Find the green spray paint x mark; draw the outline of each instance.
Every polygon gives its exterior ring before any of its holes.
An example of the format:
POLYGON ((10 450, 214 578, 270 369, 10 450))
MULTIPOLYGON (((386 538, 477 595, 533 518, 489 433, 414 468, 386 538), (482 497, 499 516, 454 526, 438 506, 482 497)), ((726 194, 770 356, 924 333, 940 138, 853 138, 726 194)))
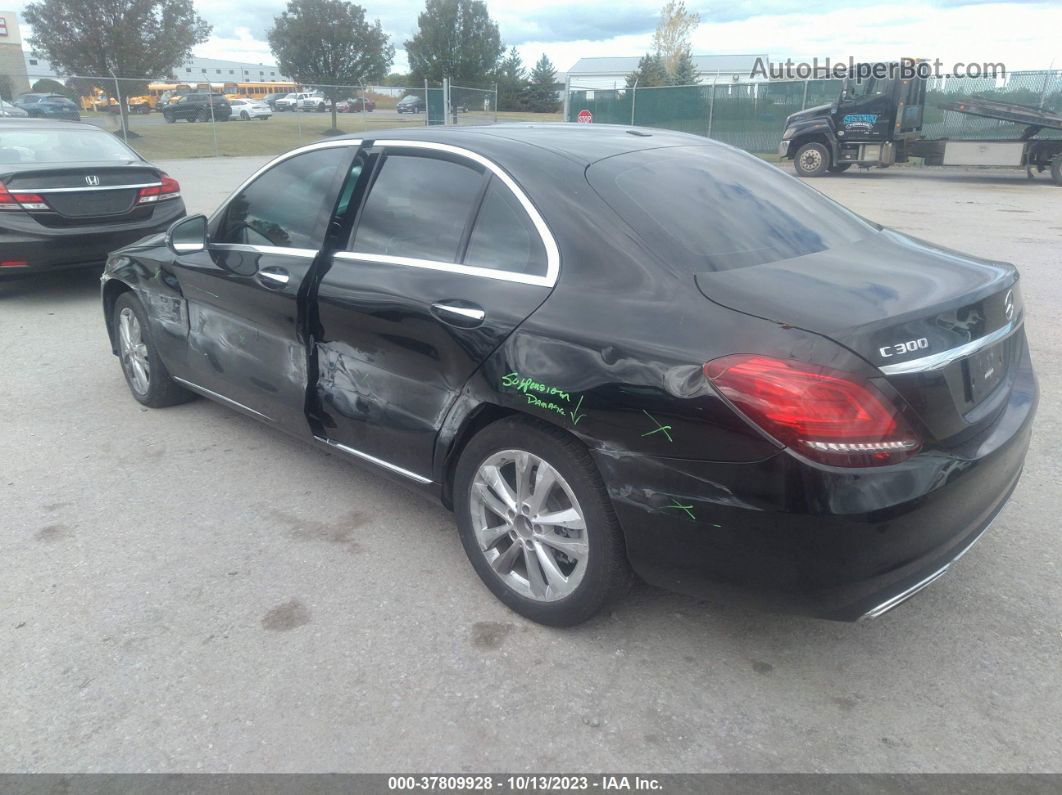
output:
POLYGON ((693 506, 692 504, 686 505, 682 504, 676 499, 672 497, 672 504, 664 508, 667 509, 676 509, 684 511, 693 522, 697 519, 692 511, 693 506))
POLYGON ((643 409, 643 413, 658 427, 640 436, 645 437, 662 432, 669 442, 672 442, 673 440, 669 432, 673 429, 670 424, 666 425, 662 424, 654 417, 650 413, 643 409))

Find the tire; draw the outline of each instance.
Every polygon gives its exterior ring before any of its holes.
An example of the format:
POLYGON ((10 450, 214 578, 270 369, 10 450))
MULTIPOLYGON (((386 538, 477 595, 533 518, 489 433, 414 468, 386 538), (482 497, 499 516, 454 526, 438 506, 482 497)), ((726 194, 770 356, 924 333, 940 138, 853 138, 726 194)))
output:
POLYGON ((113 327, 123 374, 134 398, 143 405, 155 408, 160 408, 179 404, 192 399, 194 395, 176 383, 172 378, 158 354, 142 304, 134 293, 128 291, 121 294, 115 302, 112 318, 113 327))
POLYGON ((803 145, 799 148, 794 159, 794 165, 797 175, 806 178, 820 177, 826 175, 831 164, 830 154, 826 147, 819 143, 811 142, 803 145))
POLYGON ((846 171, 851 167, 852 163, 840 163, 831 165, 827 169, 829 173, 833 174, 837 174, 842 173, 846 171))
POLYGON ((577 440, 554 428, 516 417, 498 421, 479 432, 463 450, 455 473, 454 500, 460 538, 474 569, 491 592, 512 610, 533 621, 552 626, 571 626, 587 620, 625 592, 631 579, 621 531, 602 480, 587 451, 577 440), (506 508, 500 487, 485 485, 498 482, 493 473, 505 479, 508 499, 516 498, 516 460, 527 461, 528 499, 514 512, 506 508), (583 528, 566 529, 558 525, 533 524, 529 517, 570 512, 583 528), (540 474, 549 473, 556 477, 543 497, 546 502, 536 508, 534 487, 540 474), (544 539, 568 545, 569 556, 544 539), (484 540, 484 530, 506 528, 484 540), (508 513, 508 517, 494 511, 490 504, 508 513))
POLYGON ((172 124, 175 123, 176 119, 172 114, 164 114, 163 115, 166 123, 172 124))
POLYGON ((240 116, 241 120, 248 121, 250 120, 250 116, 248 112, 246 111, 241 111, 241 112, 240 116))
POLYGON ((1062 186, 1062 153, 1056 155, 1051 161, 1051 176, 1056 185, 1062 186))
POLYGON ((211 117, 209 110, 204 108, 199 111, 197 115, 196 119, 201 122, 206 122, 210 121, 211 117))

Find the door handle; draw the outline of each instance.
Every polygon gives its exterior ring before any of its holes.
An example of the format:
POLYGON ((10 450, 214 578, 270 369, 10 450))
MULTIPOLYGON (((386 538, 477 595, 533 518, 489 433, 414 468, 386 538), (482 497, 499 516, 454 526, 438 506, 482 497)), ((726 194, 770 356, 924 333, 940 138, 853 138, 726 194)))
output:
POLYGON ((288 284, 290 277, 287 271, 282 268, 270 266, 259 270, 257 276, 262 283, 266 286, 276 288, 282 287, 288 284))
POLYGON ((436 302, 431 307, 434 314, 441 320, 452 325, 468 328, 476 327, 482 323, 485 318, 485 311, 474 305, 462 305, 454 303, 436 302))

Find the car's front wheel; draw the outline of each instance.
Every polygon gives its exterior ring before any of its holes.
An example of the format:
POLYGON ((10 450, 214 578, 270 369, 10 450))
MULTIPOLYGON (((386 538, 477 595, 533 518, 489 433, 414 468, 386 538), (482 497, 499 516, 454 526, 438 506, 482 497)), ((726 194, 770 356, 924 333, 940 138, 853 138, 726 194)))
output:
POLYGON ((159 356, 150 332, 146 314, 140 301, 132 292, 124 292, 115 301, 113 313, 113 326, 117 349, 126 381, 135 399, 144 405, 155 408, 165 407, 185 402, 195 396, 174 382, 159 356))
POLYGON ((241 111, 240 118, 245 121, 250 120, 250 116, 248 112, 246 111, 241 111))
POLYGON ((462 453, 455 476, 454 501, 462 543, 475 570, 493 594, 513 610, 534 621, 555 626, 570 626, 587 620, 622 593, 631 579, 621 532, 604 485, 588 453, 577 440, 556 429, 514 417, 492 424, 475 436, 462 453))

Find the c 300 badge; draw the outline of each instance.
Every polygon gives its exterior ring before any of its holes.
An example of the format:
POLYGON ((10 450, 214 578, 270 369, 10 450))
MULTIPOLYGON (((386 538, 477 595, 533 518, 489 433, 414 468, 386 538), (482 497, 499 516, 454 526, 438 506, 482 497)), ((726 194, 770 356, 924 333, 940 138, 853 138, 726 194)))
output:
POLYGON ((929 340, 925 337, 885 346, 879 348, 879 354, 884 358, 888 358, 927 349, 929 340))

